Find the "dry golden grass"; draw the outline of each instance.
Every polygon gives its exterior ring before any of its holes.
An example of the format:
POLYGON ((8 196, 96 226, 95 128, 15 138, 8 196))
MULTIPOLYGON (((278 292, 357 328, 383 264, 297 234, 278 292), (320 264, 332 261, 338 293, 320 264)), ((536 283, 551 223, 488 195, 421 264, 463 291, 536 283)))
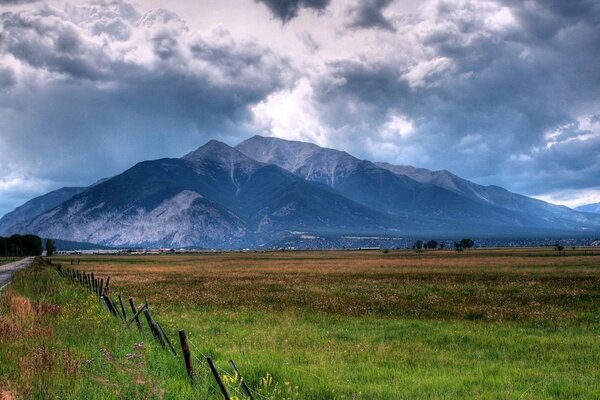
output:
MULTIPOLYGON (((279 310, 316 311, 346 315, 408 316, 421 318, 507 320, 556 324, 567 320, 585 322, 598 308, 600 296, 600 252, 592 249, 571 251, 561 257, 552 249, 475 250, 459 253, 451 251, 437 251, 422 253, 399 251, 387 253, 376 251, 351 252, 347 251, 312 252, 232 253, 186 255, 82 257, 79 268, 104 276, 110 275, 112 289, 141 298, 147 297, 155 304, 173 307, 199 306, 213 308, 247 308, 261 310, 279 310)), ((56 260, 68 265, 69 259, 56 260)))

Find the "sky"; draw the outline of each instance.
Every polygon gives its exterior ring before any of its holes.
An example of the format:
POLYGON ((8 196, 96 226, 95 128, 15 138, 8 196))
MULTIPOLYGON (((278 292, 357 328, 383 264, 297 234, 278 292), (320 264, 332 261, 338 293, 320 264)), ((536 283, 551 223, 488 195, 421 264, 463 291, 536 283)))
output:
POLYGON ((213 138, 233 145, 256 134, 311 142, 349 152, 359 158, 434 169, 444 169, 481 184, 502 186, 512 191, 571 206, 600 201, 600 3, 596 0, 240 0, 48 1, 0 0, 0 216, 35 196, 63 186, 84 186, 121 172, 142 160, 182 156, 213 138))

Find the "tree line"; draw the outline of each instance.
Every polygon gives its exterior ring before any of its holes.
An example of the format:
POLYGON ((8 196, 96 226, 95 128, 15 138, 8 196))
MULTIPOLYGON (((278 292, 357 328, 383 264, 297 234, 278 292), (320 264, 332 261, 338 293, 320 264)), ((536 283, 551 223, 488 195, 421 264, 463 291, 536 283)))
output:
POLYGON ((0 257, 14 257, 37 256, 41 255, 43 250, 42 243, 42 239, 38 236, 29 234, 23 235, 16 234, 9 237, 0 237, 0 257))
MULTIPOLYGON (((413 249, 420 251, 424 249, 436 249, 439 245, 439 249, 443 249, 447 246, 445 242, 441 242, 439 243, 435 240, 430 240, 426 242, 421 240, 417 240, 413 246, 413 249)), ((457 251, 462 251, 466 249, 472 248, 475 244, 473 240, 469 238, 466 238, 461 240, 454 243, 454 249, 457 251)))

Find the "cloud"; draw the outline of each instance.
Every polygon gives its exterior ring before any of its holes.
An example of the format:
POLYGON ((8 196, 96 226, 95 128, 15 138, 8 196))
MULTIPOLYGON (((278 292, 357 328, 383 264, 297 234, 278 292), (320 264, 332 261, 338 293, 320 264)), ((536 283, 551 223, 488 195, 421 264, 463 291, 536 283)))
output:
MULTIPOLYGON (((600 171, 598 144, 600 113, 600 48, 600 6, 597 1, 439 0, 396 2, 388 0, 333 2, 326 0, 269 1, 165 3, 174 10, 142 8, 161 3, 157 0, 136 7, 124 1, 101 0, 55 8, 48 1, 0 14, 0 164, 12 181, 88 184, 100 177, 118 173, 138 160, 183 154, 212 137, 233 144, 257 131, 343 149, 363 158, 449 170, 481 183, 500 185, 525 194, 568 193, 595 187, 600 171), (275 16, 275 20, 247 23, 247 15, 264 16, 263 5, 275 16), (327 9, 326 17, 308 15, 289 21, 307 11, 319 13, 327 9)), ((16 190, 14 185, 0 190, 5 198, 16 190)))
POLYGON ((13 69, 9 67, 0 67, 0 92, 11 87, 16 84, 16 80, 15 73, 13 69))
MULTIPOLYGON (((0 15, 0 57, 8 66, 0 68, 0 149, 8 175, 33 181, 86 185, 101 177, 113 175, 144 159, 182 155, 213 137, 234 143, 249 135, 244 126, 250 117, 250 108, 273 92, 291 84, 296 74, 289 61, 251 40, 238 40, 223 26, 208 27, 204 30, 190 30, 181 18, 168 10, 151 10, 142 14, 126 2, 104 1, 81 6, 68 6, 63 11, 48 6, 0 15)), ((8 193, 15 186, 6 186, 2 191, 8 193)))
POLYGON ((0 0, 0 4, 9 5, 23 4, 32 3, 39 1, 40 0, 0 0))
POLYGON ((393 0, 359 0, 352 5, 348 7, 347 12, 349 20, 347 25, 352 28, 360 28, 362 29, 377 28, 385 30, 394 31, 395 29, 393 25, 383 14, 383 10, 391 4, 393 0))
POLYGON ((416 17, 406 17, 398 24, 394 40, 378 36, 386 45, 358 51, 356 56, 329 61, 324 72, 312 77, 312 107, 328 142, 363 157, 451 170, 482 183, 503 185, 521 192, 537 194, 560 187, 582 188, 596 183, 600 170, 597 135, 582 130, 579 121, 590 120, 600 107, 600 75, 595 67, 600 64, 600 48, 596 45, 600 39, 599 8, 595 2, 575 2, 574 8, 564 7, 561 2, 514 2, 446 0, 426 3, 416 17), (393 114, 411 126, 410 134, 389 135, 390 118, 393 114), (578 139, 566 140, 567 136, 559 136, 560 142, 548 149, 548 133, 565 126, 580 126, 574 131, 562 134, 578 139))
POLYGON ((297 16, 301 8, 306 8, 318 11, 323 11, 329 4, 331 0, 254 0, 257 2, 265 4, 274 16, 280 19, 284 24, 297 16))

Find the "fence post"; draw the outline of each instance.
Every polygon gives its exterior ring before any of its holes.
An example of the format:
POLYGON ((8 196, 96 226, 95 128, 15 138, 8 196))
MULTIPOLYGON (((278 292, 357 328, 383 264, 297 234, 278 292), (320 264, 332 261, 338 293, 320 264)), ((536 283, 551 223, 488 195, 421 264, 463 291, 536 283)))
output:
POLYGON ((104 282, 103 278, 100 278, 99 288, 99 292, 98 294, 100 298, 103 294, 103 282, 104 282))
POLYGON ((229 363, 232 368, 237 374, 240 380, 242 386, 244 390, 251 400, 254 400, 253 396, 250 389, 246 383, 233 360, 230 360, 229 363))
POLYGON ((106 304, 109 311, 116 317, 117 317, 117 313, 112 304, 112 301, 107 297, 109 296, 101 296, 101 299, 104 299, 104 301, 106 304))
POLYGON ((134 315, 134 316, 131 321, 135 320, 139 330, 141 331, 142 330, 142 326, 138 316, 139 314, 136 308, 133 298, 130 297, 129 299, 129 303, 131 308, 134 315))
POLYGON ((184 330, 179 330, 179 336, 185 363, 187 374, 192 384, 195 380, 195 373, 193 365, 192 360, 191 354, 189 349, 189 345, 186 333, 184 330))
POLYGON ((164 339, 175 357, 177 355, 176 351, 167 335, 159 322, 156 322, 156 324, 160 331, 164 339))
POLYGON ((230 396, 217 370, 211 357, 209 356, 210 357, 206 357, 206 359, 208 363, 214 377, 223 395, 225 400, 231 400, 230 396))
POLYGON ((166 346, 159 329, 158 328, 151 315, 150 312, 147 307, 144 311, 144 315, 147 321, 151 331, 155 337, 156 340, 160 343, 163 348, 167 347, 166 346))
POLYGON ((122 320, 123 318, 118 310, 116 305, 112 299, 107 293, 105 297, 106 297, 110 303, 112 308, 114 311, 114 315, 120 319, 122 320))
POLYGON ((123 302, 121 294, 118 294, 118 298, 120 305, 121 311, 123 316, 123 320, 125 321, 127 320, 127 316, 125 308, 123 302))

